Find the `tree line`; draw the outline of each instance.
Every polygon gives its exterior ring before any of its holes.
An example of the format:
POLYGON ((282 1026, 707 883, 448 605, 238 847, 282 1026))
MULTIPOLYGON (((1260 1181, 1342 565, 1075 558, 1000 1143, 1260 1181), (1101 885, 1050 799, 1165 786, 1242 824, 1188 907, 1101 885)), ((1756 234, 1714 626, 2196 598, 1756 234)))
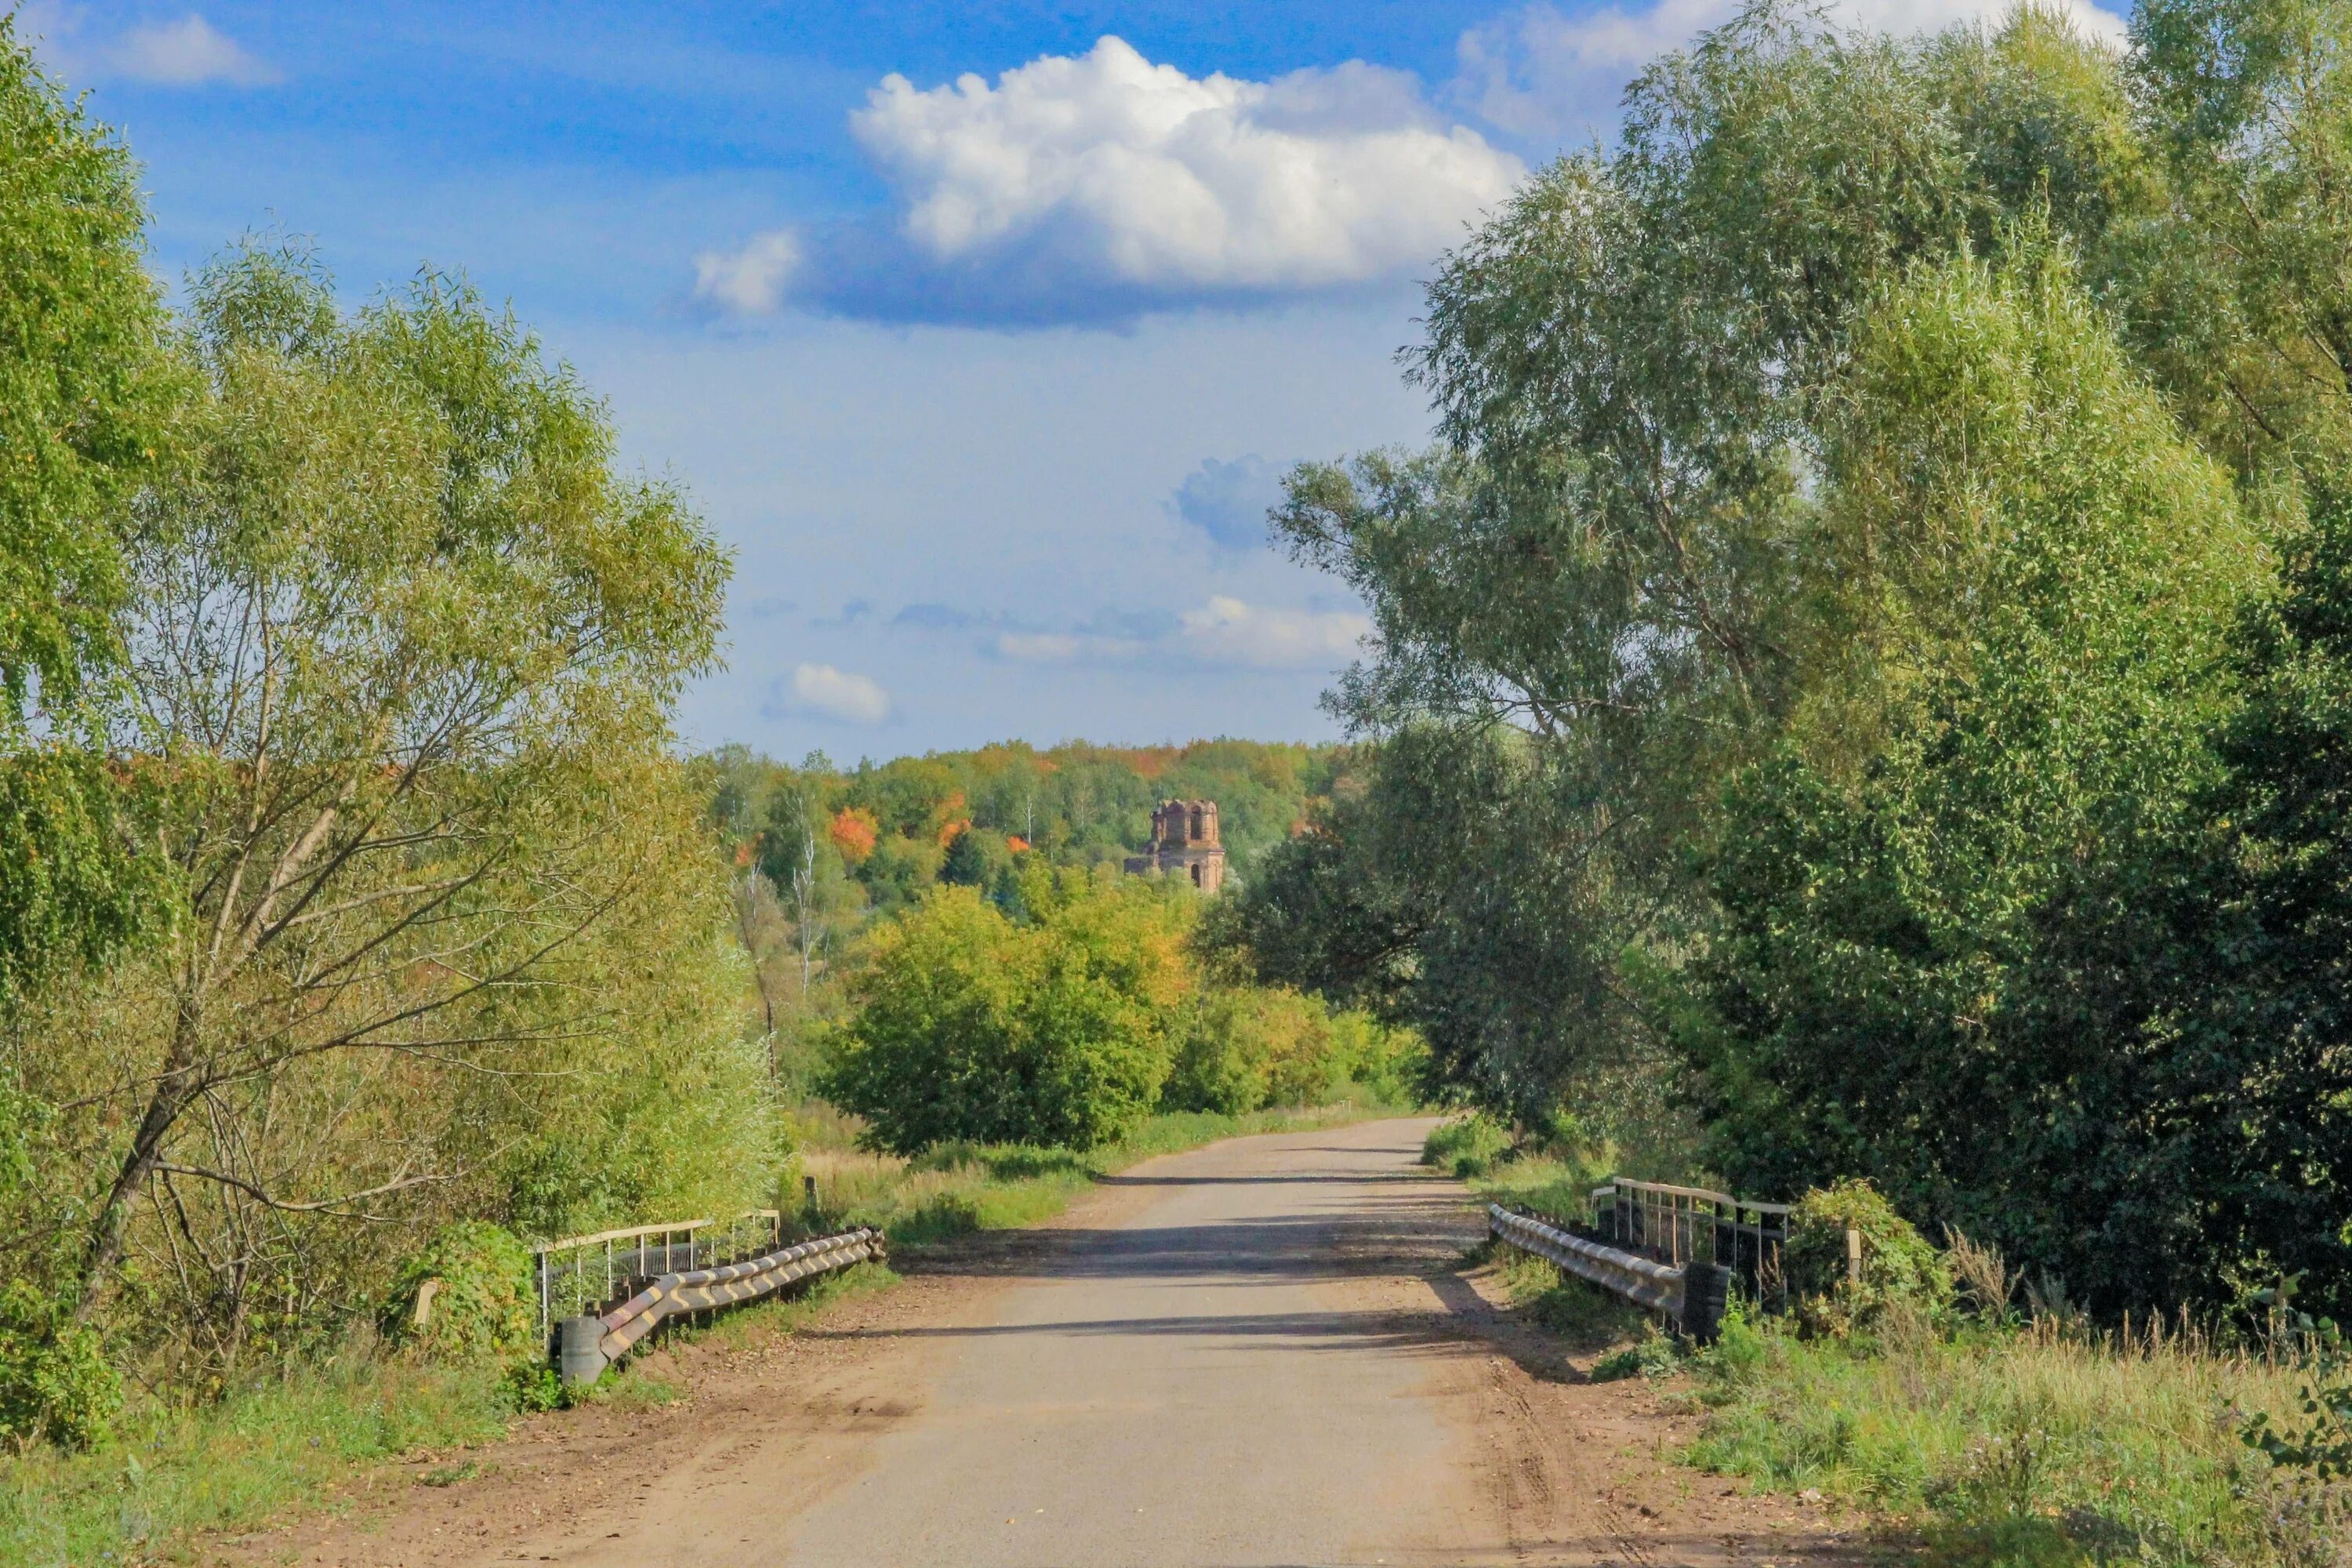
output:
POLYGON ((1223 739, 1150 747, 1114 747, 1071 742, 1043 750, 1020 742, 843 766, 819 752, 791 766, 734 744, 696 759, 697 780, 710 793, 710 821, 734 866, 738 935, 751 958, 768 1026, 814 1007, 824 966, 872 923, 908 910, 939 885, 974 887, 1017 918, 1024 897, 1020 865, 1115 868, 1149 840, 1151 807, 1162 798, 1211 798, 1219 803, 1230 867, 1244 878, 1269 847, 1304 827, 1314 805, 1329 788, 1339 753, 1336 747, 1223 739))
POLYGON ((1451 1090, 1545 1136, 1611 1142, 1658 1174, 1704 1172, 1766 1198, 1865 1176, 1919 1224, 1953 1223, 2105 1310, 2242 1303, 2286 1279, 2337 1311, 2352 1300, 2352 980, 2347 741, 2352 739, 2352 329, 2343 258, 2352 253, 2352 7, 2322 0, 2142 0, 2119 49, 2029 4, 2000 24, 1898 39, 1766 0, 1638 77, 1613 143, 1555 162, 1437 267, 1407 373, 1433 401, 1437 445, 1299 468, 1272 521, 1287 548, 1363 594, 1378 639, 1328 699, 1362 742, 1309 831, 1270 850, 1223 932, 1264 978, 1313 987, 1418 1028, 1451 1090))

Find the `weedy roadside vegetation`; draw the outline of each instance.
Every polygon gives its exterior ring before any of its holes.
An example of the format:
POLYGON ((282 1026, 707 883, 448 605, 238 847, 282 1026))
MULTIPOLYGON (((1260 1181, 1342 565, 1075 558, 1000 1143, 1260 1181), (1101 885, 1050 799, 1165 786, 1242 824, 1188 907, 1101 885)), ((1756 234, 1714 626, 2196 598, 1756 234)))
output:
MULTIPOLYGON (((1505 1248, 1495 1258, 1507 1300, 1580 1353, 1600 1351, 1587 1375, 1599 1382, 1642 1375, 1705 1415, 1686 1461, 1779 1493, 1812 1490, 1873 1515, 1905 1551, 1970 1568, 2123 1563, 2257 1568, 2334 1568, 2352 1559, 2352 1373, 2334 1325, 2296 1313, 2277 1291, 2256 1292, 2232 1318, 2205 1321, 2188 1314, 2095 1324, 2069 1300, 2063 1283, 2012 1267, 1998 1248, 1952 1230, 1934 1247, 1865 1184, 1846 1181, 1805 1195, 1789 1248, 1799 1306, 1783 1316, 1737 1304, 1717 1343, 1702 1350, 1674 1339, 1643 1311, 1537 1258, 1505 1248), (1864 1229, 1868 1260, 1859 1286, 1843 1281, 1843 1230, 1864 1229)), ((1608 1178, 1602 1163, 1504 1140, 1469 1174, 1482 1198, 1570 1217, 1588 1212, 1590 1189, 1608 1178)), ((1487 1142, 1459 1119, 1433 1134, 1425 1161, 1444 1168, 1487 1142)))
POLYGON ((2252 1412, 2294 1409, 2304 1373, 2295 1343, 2226 1337, 2191 1321, 2155 1321, 2103 1331, 2062 1310, 1938 1322, 1925 1313, 1899 1310, 1853 1335, 1808 1334, 1783 1321, 1738 1319, 1716 1347, 1686 1359, 1707 1425, 1688 1456, 1694 1463, 1780 1491, 1813 1488, 1916 1531, 1938 1560, 1958 1563, 2030 1564, 2101 1562, 2294 1566, 2342 1562, 2343 1499, 2334 1487, 2273 1463, 2242 1439, 2252 1412))

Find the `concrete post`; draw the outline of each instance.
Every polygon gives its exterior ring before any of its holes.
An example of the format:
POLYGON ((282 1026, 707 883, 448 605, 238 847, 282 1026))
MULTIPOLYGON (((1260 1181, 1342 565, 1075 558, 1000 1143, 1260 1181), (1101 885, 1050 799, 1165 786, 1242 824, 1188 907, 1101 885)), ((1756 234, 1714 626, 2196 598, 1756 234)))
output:
POLYGON ((581 1387, 594 1384, 610 1365, 599 1343, 604 1331, 601 1320, 593 1316, 575 1316, 560 1321, 559 1363, 561 1381, 566 1387, 581 1387))

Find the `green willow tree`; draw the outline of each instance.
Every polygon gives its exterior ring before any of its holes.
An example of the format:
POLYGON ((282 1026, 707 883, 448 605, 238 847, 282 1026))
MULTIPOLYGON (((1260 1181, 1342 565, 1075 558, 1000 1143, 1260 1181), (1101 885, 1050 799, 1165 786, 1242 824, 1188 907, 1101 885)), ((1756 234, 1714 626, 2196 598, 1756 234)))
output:
POLYGON ((2204 804, 2222 776, 2212 737, 2235 700, 2221 668, 2239 611, 2269 578, 2269 556, 2224 471, 2185 439, 2058 256, 1994 269, 1968 259, 1922 270, 1875 305, 1861 329, 1829 460, 1822 544, 1834 637, 1775 758, 1738 778, 1714 858, 1717 936, 1692 973, 1709 1007, 1685 1041, 1710 1096, 1709 1163, 1748 1189, 1797 1190, 1850 1173, 1874 1177, 1908 1210, 1990 1236, 2111 1308, 2180 1299, 2221 1261, 2202 1234, 2211 1197, 2179 1132, 2179 1069, 2203 1047, 2180 1037, 2173 1008, 2189 950, 2174 924, 2174 890, 2211 852, 2204 804))
POLYGON ((182 465, 142 494, 130 558, 130 659, 117 747, 161 797, 159 840, 180 905, 162 968, 165 1001, 100 1087, 115 1131, 68 1289, 86 1315, 105 1298, 134 1215, 186 1182, 237 1193, 276 1212, 356 1214, 410 1188, 460 1179, 414 1139, 354 1151, 325 1191, 282 1191, 271 1143, 292 1129, 278 1091, 314 1066, 370 1059, 457 1074, 537 1070, 541 1051, 605 1026, 606 1002, 565 963, 662 863, 626 853, 630 789, 667 741, 667 708, 681 680, 710 661, 727 567, 723 554, 671 489, 615 476, 604 412, 528 335, 452 279, 433 275, 347 319, 303 255, 247 247, 196 279, 191 342, 205 389, 182 465))
MULTIPOLYGON (((1620 147, 1560 160, 1441 266, 1429 291, 1428 336, 1407 358, 1440 416, 1441 448, 1301 468, 1274 521, 1299 559, 1341 576, 1370 606, 1379 652, 1330 693, 1334 711, 1376 747, 1362 802, 1334 808, 1325 834, 1276 852, 1252 897, 1259 932, 1311 938, 1314 921, 1279 907, 1320 882, 1344 882, 1359 934, 1403 945, 1383 962, 1394 1006, 1426 1033, 1444 1077, 1524 1121, 1542 1121, 1573 1084, 1594 1073, 1647 1075, 1668 1098, 1667 1026, 1682 1004, 1674 979, 1713 919, 1700 859, 1726 780, 1769 752, 1801 697, 1811 641, 1824 419, 1842 389, 1855 320, 1911 262, 2000 244, 2014 218, 2064 205, 2091 249, 2156 201, 2115 60, 2047 15, 2026 9, 1995 35, 1969 30, 1911 45, 1836 31, 1805 11, 1765 5, 1649 69, 1630 90, 1620 147)), ((1305 953, 1259 944, 1269 974, 1314 984, 1305 953)))

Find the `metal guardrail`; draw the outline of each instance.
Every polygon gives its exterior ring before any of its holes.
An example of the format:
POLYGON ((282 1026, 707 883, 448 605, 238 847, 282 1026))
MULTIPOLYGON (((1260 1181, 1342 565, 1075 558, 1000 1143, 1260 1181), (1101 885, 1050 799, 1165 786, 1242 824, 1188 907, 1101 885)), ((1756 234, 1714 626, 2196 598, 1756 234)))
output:
POLYGON ((562 1379, 567 1385, 592 1383, 666 1320, 767 1296, 791 1283, 867 1260, 885 1261, 887 1249, 881 1231, 861 1227, 726 1265, 664 1273, 614 1308, 599 1315, 581 1314, 562 1320, 558 1355, 562 1379))
POLYGON ((642 1281, 674 1271, 716 1266, 781 1247, 783 1223, 779 1210, 761 1208, 723 1223, 706 1217, 614 1229, 542 1243, 532 1250, 532 1272, 538 1294, 540 1330, 544 1336, 560 1317, 603 1308, 632 1291, 642 1281))
POLYGON ((1685 1333, 1702 1344, 1713 1342, 1727 1305, 1730 1272, 1711 1263, 1695 1260, 1671 1265, 1573 1233, 1559 1225, 1490 1204, 1487 1212, 1491 1234, 1497 1239, 1549 1261, 1569 1273, 1667 1316, 1685 1333))

